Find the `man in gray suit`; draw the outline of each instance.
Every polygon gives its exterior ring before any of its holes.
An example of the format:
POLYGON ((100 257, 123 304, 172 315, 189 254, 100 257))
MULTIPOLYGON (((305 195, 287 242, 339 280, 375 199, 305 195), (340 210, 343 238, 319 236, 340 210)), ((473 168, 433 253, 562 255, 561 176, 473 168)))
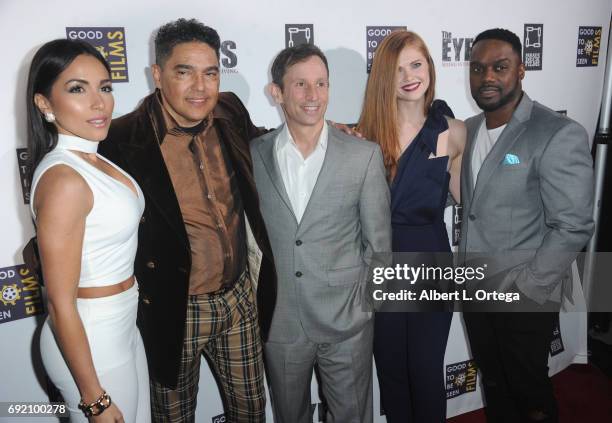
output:
MULTIPOLYGON (((520 85, 526 71, 521 59, 521 42, 514 33, 499 28, 482 32, 474 39, 470 62, 470 83, 472 96, 484 112, 467 120, 467 143, 462 164, 461 193, 463 204, 463 222, 459 249, 461 253, 504 254, 507 268, 501 283, 507 289, 521 293, 523 305, 530 302, 532 311, 539 305, 561 302, 561 286, 567 286, 571 280, 570 265, 592 234, 592 163, 586 131, 577 123, 530 99, 520 85), (517 262, 519 251, 523 261, 517 262)), ((492 313, 463 313, 474 357, 482 373, 488 422, 557 422, 557 409, 547 366, 551 339, 558 312, 492 313)))
POLYGON ((282 50, 272 64, 271 96, 283 108, 286 124, 250 143, 254 174, 262 212, 271 243, 279 282, 277 300, 265 353, 275 421, 281 423, 311 423, 310 386, 315 363, 319 370, 323 394, 328 406, 328 423, 372 422, 372 316, 365 303, 367 270, 373 254, 391 251, 390 198, 381 152, 376 144, 347 135, 327 124, 324 118, 328 100, 328 65, 324 54, 314 45, 302 45, 282 50))

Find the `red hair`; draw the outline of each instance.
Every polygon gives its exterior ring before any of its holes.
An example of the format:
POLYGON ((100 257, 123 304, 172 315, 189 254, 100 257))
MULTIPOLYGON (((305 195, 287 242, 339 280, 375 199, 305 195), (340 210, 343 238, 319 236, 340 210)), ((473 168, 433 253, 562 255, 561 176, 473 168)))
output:
POLYGON ((390 180, 394 177, 400 152, 400 148, 398 132, 398 115, 395 83, 399 56, 404 47, 413 47, 420 51, 426 59, 428 64, 430 83, 425 93, 424 112, 426 116, 435 96, 435 70, 433 61, 427 47, 421 37, 412 31, 401 30, 393 32, 384 39, 377 49, 368 80, 361 114, 358 125, 358 130, 365 138, 377 142, 380 146, 383 154, 384 162, 390 180))

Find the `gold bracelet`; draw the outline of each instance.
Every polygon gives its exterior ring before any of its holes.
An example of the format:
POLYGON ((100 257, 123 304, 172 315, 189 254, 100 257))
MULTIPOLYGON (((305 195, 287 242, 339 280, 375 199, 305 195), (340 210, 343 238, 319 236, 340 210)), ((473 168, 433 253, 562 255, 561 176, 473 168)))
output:
POLYGON ((100 415, 103 411, 107 409, 112 403, 110 396, 104 390, 99 398, 90 404, 85 404, 82 398, 78 406, 78 407, 84 414, 87 418, 100 415))

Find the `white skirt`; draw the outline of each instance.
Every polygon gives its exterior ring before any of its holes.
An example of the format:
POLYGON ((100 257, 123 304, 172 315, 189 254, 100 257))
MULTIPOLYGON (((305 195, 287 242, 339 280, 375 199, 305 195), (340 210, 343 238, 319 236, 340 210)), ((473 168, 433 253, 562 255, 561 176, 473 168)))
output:
MULTIPOLYGON (((89 299, 77 298, 76 305, 87 336, 95 369, 101 384, 122 413, 126 422, 150 422, 149 384, 146 358, 142 339, 136 324, 138 301, 138 288, 136 282, 132 287, 116 295, 89 299)), ((43 363, 49 377, 60 391, 71 413, 70 420, 76 422, 88 422, 79 408, 80 395, 78 389, 54 337, 51 320, 47 317, 41 332, 40 349, 43 363)))

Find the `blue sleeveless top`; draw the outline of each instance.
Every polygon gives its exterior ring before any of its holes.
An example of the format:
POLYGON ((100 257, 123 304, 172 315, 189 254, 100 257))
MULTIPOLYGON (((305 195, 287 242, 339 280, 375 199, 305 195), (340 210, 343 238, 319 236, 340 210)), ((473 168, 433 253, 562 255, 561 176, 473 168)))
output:
POLYGON ((436 154, 438 135, 448 129, 448 123, 445 116, 454 117, 452 111, 443 100, 435 100, 432 105, 423 127, 400 157, 398 162, 396 175, 391 184, 392 242, 394 252, 446 252, 451 250, 444 220, 444 211, 447 199, 450 176, 447 170, 449 157, 445 156, 429 159, 430 154, 436 154))

